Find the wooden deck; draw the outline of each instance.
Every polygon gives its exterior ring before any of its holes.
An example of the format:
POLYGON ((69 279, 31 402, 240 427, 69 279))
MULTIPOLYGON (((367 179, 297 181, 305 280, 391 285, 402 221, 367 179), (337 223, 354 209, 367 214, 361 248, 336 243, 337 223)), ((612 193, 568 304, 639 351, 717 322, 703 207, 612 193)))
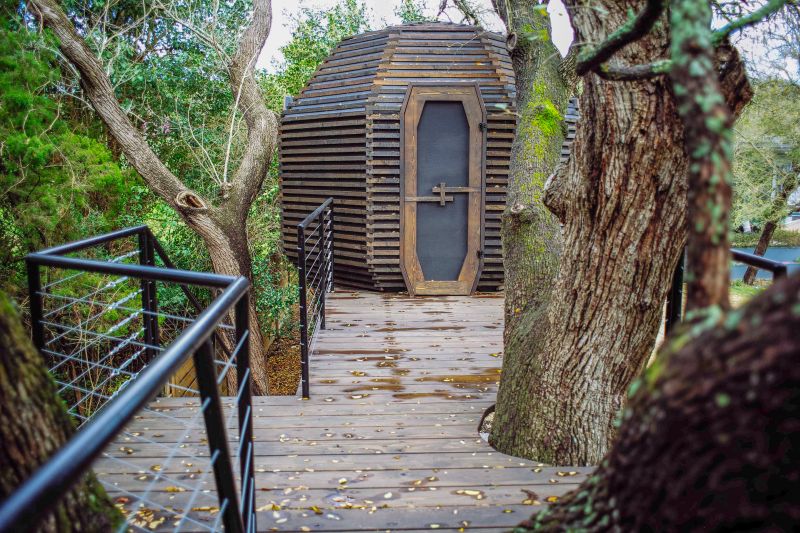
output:
MULTIPOLYGON (((425 530, 503 530, 519 522, 548 500, 574 488, 591 469, 547 467, 494 452, 477 434, 477 424, 484 410, 494 402, 502 358, 502 297, 495 296, 419 298, 369 293, 334 292, 328 303, 328 329, 318 336, 312 363, 311 401, 288 397, 260 397, 255 399, 255 439, 258 530, 296 531, 425 530)), ((156 446, 119 442, 110 447, 111 452, 124 457, 125 464, 141 464, 139 471, 106 459, 95 466, 101 480, 129 505, 152 478, 152 469, 164 460, 156 446)), ((180 510, 186 505, 201 514, 205 507, 185 501, 190 491, 175 490, 157 480, 150 487, 149 499, 180 510)), ((166 420, 150 420, 145 416, 137 419, 131 431, 150 432, 152 438, 176 443, 179 430, 171 433, 166 420)), ((186 398, 158 400, 156 408, 175 418, 197 412, 186 398)), ((202 456, 207 445, 200 431, 189 436, 179 450, 202 456)))

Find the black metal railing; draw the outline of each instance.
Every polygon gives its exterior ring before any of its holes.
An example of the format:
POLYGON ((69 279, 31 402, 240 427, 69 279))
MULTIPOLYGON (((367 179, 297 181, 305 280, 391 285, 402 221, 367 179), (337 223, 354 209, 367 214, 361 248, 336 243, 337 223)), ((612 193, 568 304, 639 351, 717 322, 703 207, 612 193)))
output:
POLYGON ((309 361, 317 331, 325 328, 325 316, 326 294, 333 288, 334 252, 334 241, 333 237, 334 225, 333 198, 329 198, 297 225, 297 234, 299 305, 301 360, 301 394, 304 399, 310 398, 309 361))
MULTIPOLYGON (((684 254, 679 261, 673 276, 672 284, 667 299, 667 306, 665 324, 666 332, 669 332, 682 319, 683 309, 684 258, 684 254)), ((737 261, 756 268, 766 270, 772 273, 773 281, 786 276, 788 271, 787 266, 783 263, 760 256, 736 250, 731 250, 733 260, 737 261)))
POLYGON ((244 278, 177 270, 147 226, 138 226, 31 254, 26 259, 29 280, 32 338, 47 362, 63 399, 79 425, 78 432, 0 506, 0 531, 33 528, 91 466, 104 473, 97 477, 128 519, 122 529, 149 531, 154 524, 170 523, 173 529, 255 531, 255 492, 248 312, 250 283, 244 278), (182 308, 197 311, 195 316, 159 310, 159 289, 168 293, 170 288, 189 302, 182 308), (227 428, 237 428, 235 455, 230 454, 227 428), (185 396, 180 404, 168 404, 165 395, 185 396), (203 306, 194 291, 207 292, 210 303, 203 306), (192 378, 170 382, 180 370, 192 378), (213 474, 216 491, 208 491, 208 480, 213 474), (138 455, 146 462, 163 461, 156 465, 144 465, 138 455))

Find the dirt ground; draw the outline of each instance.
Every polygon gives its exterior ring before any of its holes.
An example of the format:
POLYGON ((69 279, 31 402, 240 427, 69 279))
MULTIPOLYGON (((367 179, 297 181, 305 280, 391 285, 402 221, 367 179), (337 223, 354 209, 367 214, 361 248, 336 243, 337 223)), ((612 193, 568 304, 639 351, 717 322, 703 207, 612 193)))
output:
MULTIPOLYGON (((299 327, 291 327, 289 331, 282 337, 274 341, 268 352, 267 368, 269 379, 270 395, 296 395, 300 380, 300 342, 299 327)), ((293 321, 296 325, 299 321, 298 309, 296 307, 293 314, 293 321)))

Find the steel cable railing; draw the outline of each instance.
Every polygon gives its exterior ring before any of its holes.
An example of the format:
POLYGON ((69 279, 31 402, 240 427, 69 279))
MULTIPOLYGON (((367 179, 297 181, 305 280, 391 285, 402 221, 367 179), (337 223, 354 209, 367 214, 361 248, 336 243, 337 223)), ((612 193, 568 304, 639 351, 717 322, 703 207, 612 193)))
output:
POLYGON ((325 305, 327 293, 333 289, 334 255, 334 222, 333 199, 329 198, 297 225, 297 236, 300 331, 301 363, 301 393, 303 398, 310 398, 310 356, 313 351, 317 331, 325 328, 325 305))
POLYGON ((73 484, 91 468, 127 519, 120 530, 151 531, 155 529, 206 531, 256 531, 251 386, 248 317, 249 282, 244 278, 178 270, 146 226, 139 226, 30 254, 27 259, 33 341, 44 357, 78 429, 71 439, 0 505, 0 531, 30 528, 47 516, 73 484), (173 287, 189 302, 167 313, 159 309, 158 291, 173 287), (206 291, 209 305, 203 305, 192 290, 206 291), (190 378, 173 382, 179 371, 190 378), (227 427, 236 431, 230 439, 227 427), (179 404, 170 395, 181 396, 179 404))

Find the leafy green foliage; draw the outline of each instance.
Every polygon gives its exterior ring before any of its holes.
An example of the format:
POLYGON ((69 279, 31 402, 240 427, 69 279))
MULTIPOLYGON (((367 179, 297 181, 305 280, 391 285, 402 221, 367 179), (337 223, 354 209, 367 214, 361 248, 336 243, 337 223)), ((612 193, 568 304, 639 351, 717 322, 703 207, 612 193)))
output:
POLYGON ((430 17, 425 14, 425 4, 424 0, 401 0, 399 4, 394 11, 395 15, 398 16, 403 24, 408 24, 422 22, 432 22, 436 20, 435 17, 430 17))
POLYGON ((63 241, 111 229, 125 212, 135 212, 127 192, 138 183, 135 174, 122 168, 97 133, 69 116, 74 114, 75 108, 57 92, 63 80, 49 40, 26 27, 16 9, 17 3, 6 0, 0 3, 0 192, 0 238, 4 244, 0 252, 0 284, 12 292, 25 285, 20 259, 28 252, 63 241))

